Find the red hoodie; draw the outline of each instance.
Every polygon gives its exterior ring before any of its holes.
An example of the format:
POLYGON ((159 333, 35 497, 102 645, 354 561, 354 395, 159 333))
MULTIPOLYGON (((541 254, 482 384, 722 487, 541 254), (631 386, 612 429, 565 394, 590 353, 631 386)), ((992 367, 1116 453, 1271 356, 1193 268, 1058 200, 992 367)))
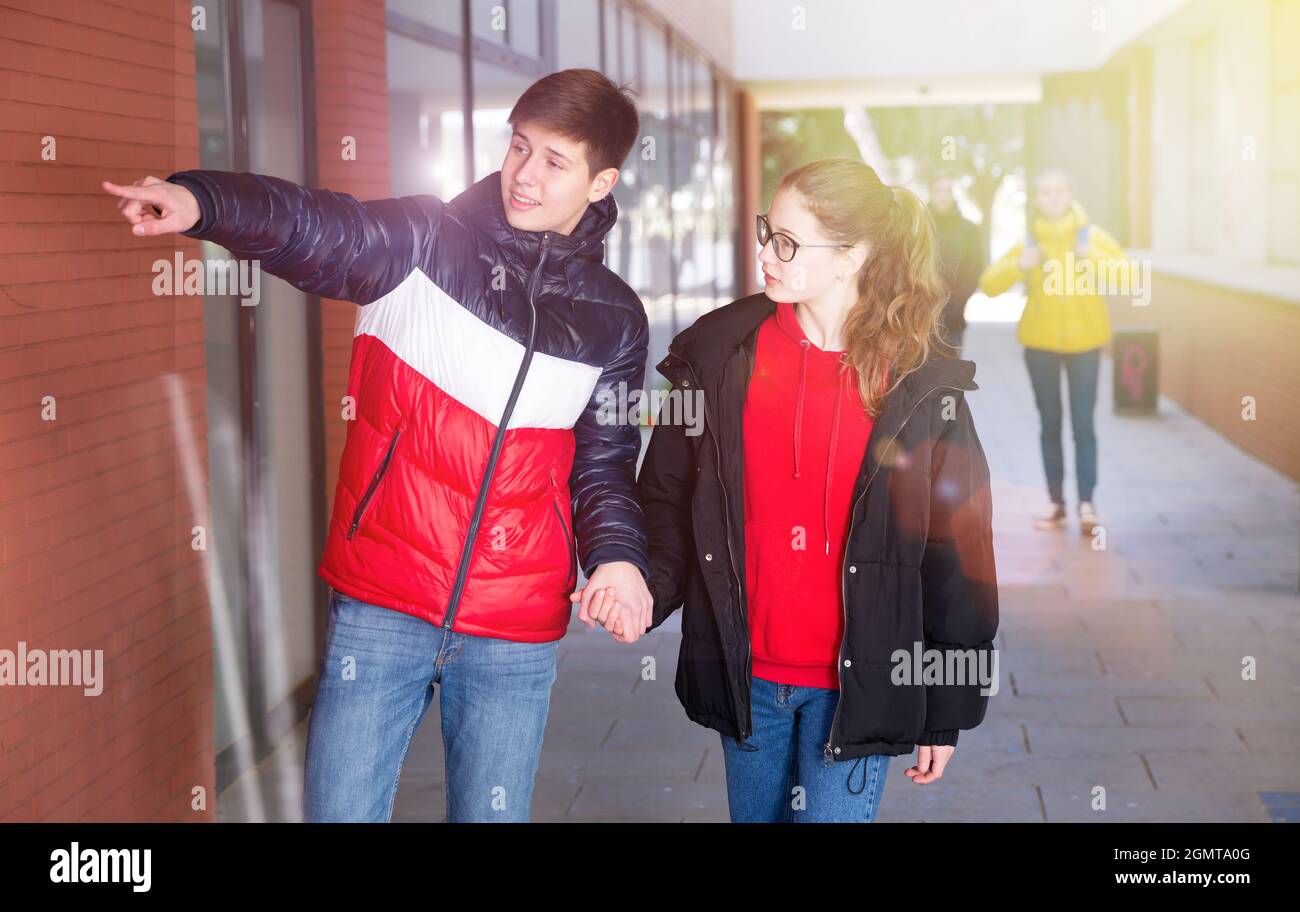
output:
POLYGON ((779 303, 774 314, 761 325, 744 411, 745 539, 749 626, 753 652, 752 673, 757 677, 780 683, 838 689, 838 653, 843 630, 841 572, 853 487, 864 457, 873 422, 862 406, 853 369, 840 370, 842 352, 824 351, 808 341, 790 303, 779 303))

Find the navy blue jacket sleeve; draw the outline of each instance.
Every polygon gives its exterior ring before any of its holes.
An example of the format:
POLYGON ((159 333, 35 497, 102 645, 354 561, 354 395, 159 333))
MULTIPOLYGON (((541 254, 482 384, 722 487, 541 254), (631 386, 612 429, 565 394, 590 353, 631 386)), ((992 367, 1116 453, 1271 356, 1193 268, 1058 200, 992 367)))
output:
POLYGON ((613 561, 630 561, 648 578, 647 544, 643 512, 636 493, 636 468, 641 442, 640 423, 627 420, 632 405, 631 392, 642 388, 648 349, 648 321, 639 305, 628 317, 619 351, 603 370, 591 398, 575 426, 575 457, 570 482, 573 498, 577 546, 583 570, 589 577, 599 565, 613 561), (621 402, 627 403, 628 413, 616 406, 621 402))
POLYGON ((286 180, 263 175, 205 170, 186 170, 170 175, 167 180, 185 187, 195 195, 201 210, 200 221, 183 235, 215 242, 240 258, 258 260, 262 269, 306 292, 328 298, 366 305, 394 289, 417 265, 436 257, 436 244, 445 204, 433 195, 362 202, 347 194, 303 187, 286 180))

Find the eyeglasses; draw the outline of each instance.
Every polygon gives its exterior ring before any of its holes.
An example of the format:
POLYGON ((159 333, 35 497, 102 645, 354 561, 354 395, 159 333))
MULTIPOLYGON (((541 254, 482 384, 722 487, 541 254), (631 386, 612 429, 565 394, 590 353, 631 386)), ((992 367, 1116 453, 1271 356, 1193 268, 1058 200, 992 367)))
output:
POLYGON ((757 218, 757 237, 761 248, 772 240, 774 253, 783 262, 790 262, 801 247, 847 249, 853 245, 813 244, 801 244, 786 234, 772 231, 765 215, 759 214, 757 218))

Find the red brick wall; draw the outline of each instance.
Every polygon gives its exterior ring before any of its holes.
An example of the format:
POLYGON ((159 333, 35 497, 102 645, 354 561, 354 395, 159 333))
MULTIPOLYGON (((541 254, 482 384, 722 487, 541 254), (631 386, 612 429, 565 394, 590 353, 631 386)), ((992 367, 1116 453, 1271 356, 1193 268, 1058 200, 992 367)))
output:
MULTIPOLYGON (((187 490, 187 466, 205 492, 206 430, 202 298, 153 296, 151 263, 174 252, 175 239, 145 240, 132 236, 98 182, 105 177, 121 183, 198 165, 194 67, 187 4, 142 0, 117 5, 46 0, 0 0, 0 649, 103 649, 105 682, 100 696, 86 697, 78 687, 0 687, 0 820, 207 820, 214 810, 212 635, 202 556, 190 548, 190 530, 199 520, 187 490), (191 788, 206 788, 207 811, 191 811, 191 788), (56 421, 41 420, 42 397, 55 396, 56 421), (57 140, 57 160, 40 158, 45 135, 57 140)), ((184 241, 187 256, 197 255, 197 245, 184 241)))
MULTIPOLYGON (((316 65, 317 151, 319 185, 364 199, 390 197, 388 145, 388 104, 384 10, 384 0, 318 0, 313 5, 316 65), (356 139, 356 160, 344 161, 341 153, 344 136, 356 139)), ((326 487, 327 508, 332 506, 338 466, 347 428, 341 417, 357 309, 353 304, 323 301, 322 329, 326 487)))
POLYGON ((1300 481, 1300 366, 1300 305, 1243 293, 1158 273, 1153 274, 1151 301, 1146 307, 1112 306, 1114 326, 1147 325, 1159 330, 1159 380, 1161 392, 1246 451, 1295 479, 1300 481), (1253 396, 1256 403, 1256 420, 1242 419, 1242 397, 1253 396))

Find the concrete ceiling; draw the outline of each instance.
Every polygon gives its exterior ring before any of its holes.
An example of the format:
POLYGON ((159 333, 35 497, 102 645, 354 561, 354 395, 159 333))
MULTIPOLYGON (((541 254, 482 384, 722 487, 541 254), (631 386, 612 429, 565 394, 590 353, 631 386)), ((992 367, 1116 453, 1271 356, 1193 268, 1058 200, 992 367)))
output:
POLYGON ((1181 0, 830 0, 735 0, 732 6, 734 74, 751 85, 762 106, 780 106, 794 95, 871 94, 871 103, 961 103, 973 95, 989 101, 1034 101, 1043 74, 1098 68, 1114 53, 1187 1, 1181 0))

